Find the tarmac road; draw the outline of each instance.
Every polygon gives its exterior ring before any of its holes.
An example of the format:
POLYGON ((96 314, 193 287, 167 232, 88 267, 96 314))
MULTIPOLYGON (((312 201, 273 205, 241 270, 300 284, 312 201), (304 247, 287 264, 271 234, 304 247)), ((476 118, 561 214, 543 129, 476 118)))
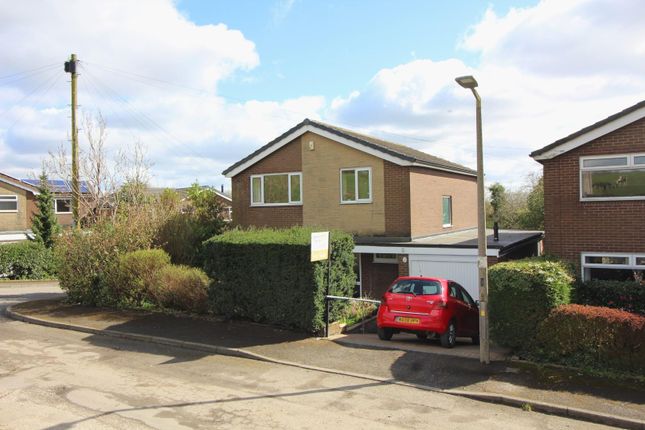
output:
MULTIPOLYGON (((0 316, 0 429, 131 429, 146 428, 165 429, 220 428, 416 428, 539 429, 599 429, 603 426, 496 405, 400 386, 232 357, 214 355, 27 324, 0 316)), ((52 297, 60 291, 53 285, 13 286, 0 284, 0 312, 10 304, 25 300, 52 297)))

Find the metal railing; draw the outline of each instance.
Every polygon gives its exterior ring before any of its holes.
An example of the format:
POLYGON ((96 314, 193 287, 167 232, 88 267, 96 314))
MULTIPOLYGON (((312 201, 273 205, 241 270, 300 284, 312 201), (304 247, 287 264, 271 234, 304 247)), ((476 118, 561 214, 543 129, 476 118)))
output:
MULTIPOLYGON (((361 298, 357 298, 338 296, 330 295, 326 295, 325 298, 326 311, 325 314, 325 337, 329 337, 329 317, 330 313, 329 310, 330 302, 333 300, 343 301, 371 303, 376 305, 380 305, 380 300, 367 299, 361 298)), ((364 326, 363 329, 364 332, 364 326)))

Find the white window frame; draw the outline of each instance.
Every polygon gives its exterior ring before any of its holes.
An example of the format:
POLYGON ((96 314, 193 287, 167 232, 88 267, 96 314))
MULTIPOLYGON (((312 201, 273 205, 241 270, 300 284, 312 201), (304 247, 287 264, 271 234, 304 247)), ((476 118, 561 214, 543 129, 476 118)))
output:
POLYGON ((252 175, 251 174, 249 182, 250 190, 250 206, 255 207, 289 206, 295 206, 302 205, 303 183, 302 172, 282 172, 280 173, 276 173, 252 175), (288 197, 289 201, 285 203, 264 203, 264 177, 271 176, 282 176, 287 174, 288 188, 288 197), (297 201, 291 201, 291 176, 298 176, 300 181, 300 199, 297 201), (261 202, 253 202, 253 178, 260 178, 260 186, 261 202))
POLYGON ((16 209, 14 210, 0 210, 0 213, 17 213, 18 211, 18 196, 16 195, 0 195, 3 199, 1 200, 6 201, 15 201, 16 205, 16 209))
POLYGON ((72 204, 72 199, 70 198, 55 198, 54 201, 54 208, 55 214, 71 214, 73 213, 72 204), (57 206, 57 201, 59 201, 60 200, 69 200, 70 204, 70 210, 67 212, 62 212, 58 211, 57 206))
POLYGON ((645 270, 645 265, 636 265, 636 258, 645 258, 645 254, 617 253, 596 253, 598 252, 589 253, 583 252, 581 255, 581 277, 584 282, 588 280, 585 273, 585 269, 599 268, 603 269, 632 270, 645 270), (586 257, 614 257, 627 258, 628 264, 611 264, 585 263, 586 257))
POLYGON ((453 225, 453 207, 452 196, 450 195, 443 195, 442 198, 442 211, 441 215, 442 219, 442 227, 446 228, 448 227, 452 227, 453 225), (443 203, 445 198, 448 198, 450 205, 450 223, 446 224, 443 223, 443 203))
POLYGON ((383 253, 374 253, 373 256, 373 263, 395 264, 398 264, 398 261, 397 254, 393 253, 390 253, 395 256, 393 257, 377 257, 377 255, 381 254, 385 254, 383 253))
POLYGON ((613 169, 628 170, 645 170, 645 164, 635 164, 635 157, 645 156, 645 153, 629 153, 627 154, 608 154, 596 156, 584 156, 579 158, 579 193, 580 201, 588 202, 589 201, 610 201, 633 200, 645 200, 645 196, 604 197, 583 197, 583 172, 588 171, 605 171, 613 169), (601 159, 608 159, 611 158, 627 158, 627 164, 623 166, 610 166, 588 167, 583 167, 584 161, 586 160, 601 159))
POLYGON ((361 204, 372 203, 373 199, 372 174, 372 167, 353 167, 351 168, 341 168, 339 172, 339 177, 340 181, 339 185, 340 199, 340 204, 361 204), (348 171, 354 171, 355 184, 355 192, 356 200, 343 200, 343 184, 342 177, 343 173, 348 171), (358 171, 368 171, 369 198, 365 199, 359 199, 358 186, 358 171))

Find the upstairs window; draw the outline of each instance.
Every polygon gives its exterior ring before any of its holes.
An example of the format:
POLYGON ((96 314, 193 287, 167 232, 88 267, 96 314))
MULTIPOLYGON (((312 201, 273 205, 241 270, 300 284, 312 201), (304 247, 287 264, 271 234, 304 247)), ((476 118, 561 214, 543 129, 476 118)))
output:
POLYGON ((67 214, 72 213, 71 203, 71 199, 55 199, 55 213, 58 214, 67 214))
POLYGON ((251 176, 251 206, 294 205, 302 204, 302 188, 301 190, 302 175, 299 171, 294 173, 268 174, 251 176))
POLYGON ((353 168, 351 169, 341 169, 340 173, 341 177, 341 203, 371 203, 372 199, 371 182, 371 168, 353 168))
POLYGON ((580 162, 580 193, 582 201, 605 200, 632 200, 645 199, 645 154, 629 154, 623 155, 600 157, 581 157, 580 162))
POLYGON ((452 196, 442 196, 442 223, 443 227, 452 227, 452 196))
POLYGON ((0 212, 17 212, 18 208, 18 197, 15 195, 0 195, 0 212))

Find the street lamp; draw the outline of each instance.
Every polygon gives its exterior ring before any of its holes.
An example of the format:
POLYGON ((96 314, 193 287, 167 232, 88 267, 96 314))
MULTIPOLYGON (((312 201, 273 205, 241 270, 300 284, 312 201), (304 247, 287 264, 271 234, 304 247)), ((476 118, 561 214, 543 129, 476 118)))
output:
POLYGON ((490 363, 489 340, 488 313, 487 309, 488 301, 488 287, 486 243, 484 192, 483 155, 482 132, 481 105, 481 99, 475 88, 479 85, 473 76, 462 76, 455 79, 458 84, 464 88, 471 90, 476 100, 476 126, 477 148, 477 192, 478 206, 477 210, 478 226, 478 267, 479 289, 479 314, 480 348, 480 363, 490 363))

